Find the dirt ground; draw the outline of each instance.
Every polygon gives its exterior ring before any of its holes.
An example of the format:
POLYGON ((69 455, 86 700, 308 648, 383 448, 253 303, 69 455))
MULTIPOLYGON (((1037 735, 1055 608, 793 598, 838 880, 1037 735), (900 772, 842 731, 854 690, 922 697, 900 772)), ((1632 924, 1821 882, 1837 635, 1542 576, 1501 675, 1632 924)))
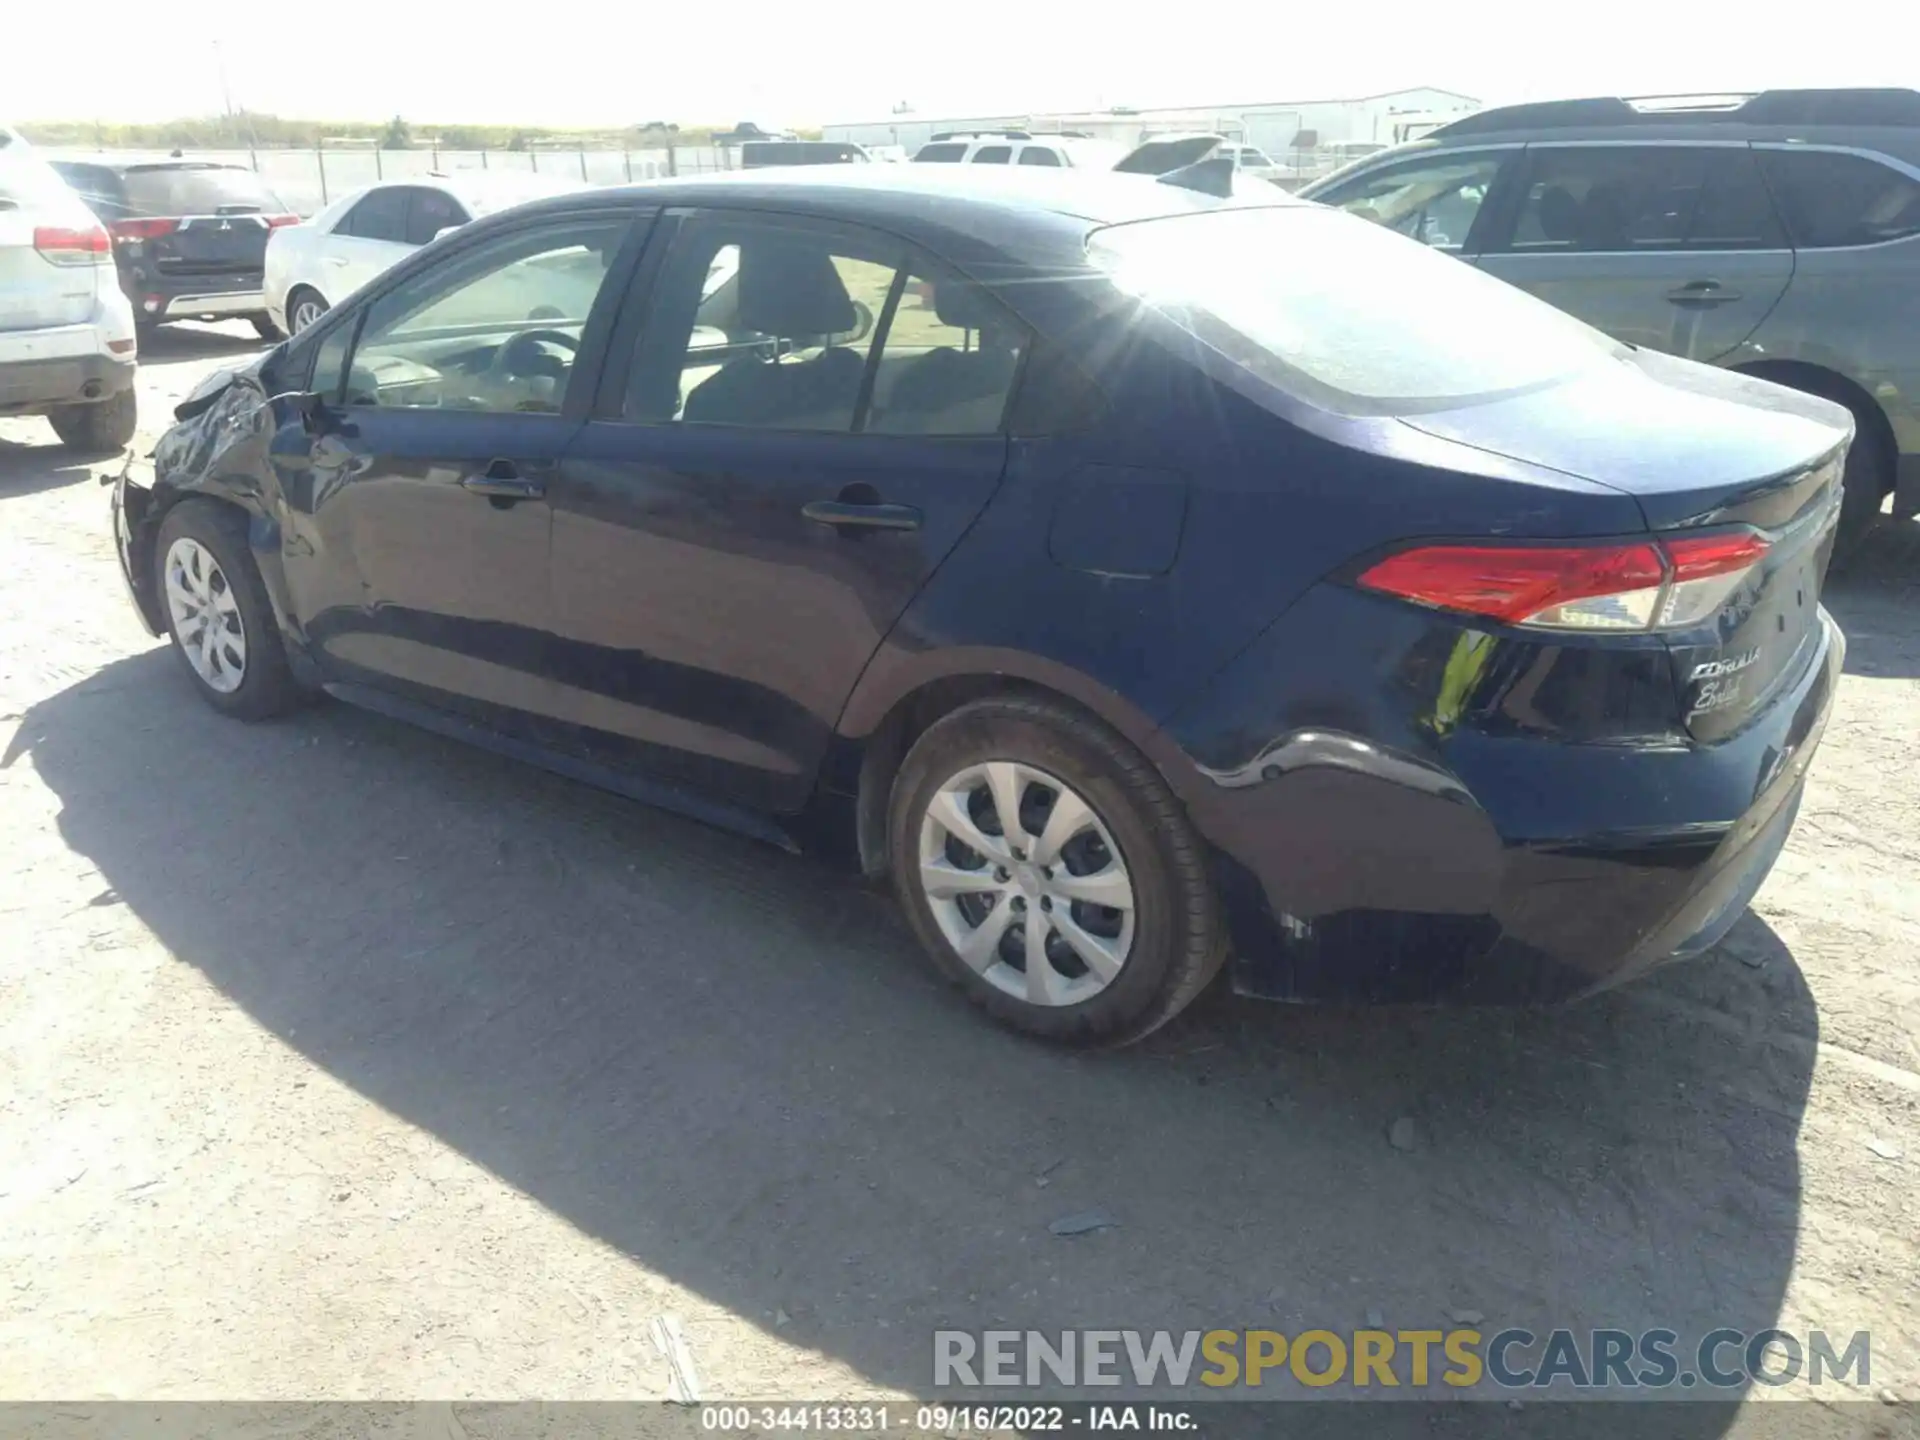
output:
MULTIPOLYGON (((132 615, 110 551, 106 494, 36 420, 0 422, 0 1398, 609 1398, 665 1395, 670 1374, 648 1331, 656 1314, 679 1316, 707 1397, 925 1394, 935 1328, 1418 1326, 1469 1309, 1496 1326, 1871 1331, 1872 1389, 1920 1399, 1915 1181, 1920 1145, 1920 526, 1884 527, 1827 601, 1851 638, 1846 680, 1792 842, 1751 913, 1717 954, 1572 1010, 1547 1014, 1286 1009, 1214 993, 1145 1045, 1117 1055, 1061 1056, 993 1030, 936 980, 887 902, 827 869, 333 703, 254 728, 216 718, 132 615), (1118 1227, 1061 1239, 1048 1222, 1098 1207, 1118 1227)), ((154 342, 141 372, 146 435, 200 375, 255 348, 236 327, 180 330, 154 342)))

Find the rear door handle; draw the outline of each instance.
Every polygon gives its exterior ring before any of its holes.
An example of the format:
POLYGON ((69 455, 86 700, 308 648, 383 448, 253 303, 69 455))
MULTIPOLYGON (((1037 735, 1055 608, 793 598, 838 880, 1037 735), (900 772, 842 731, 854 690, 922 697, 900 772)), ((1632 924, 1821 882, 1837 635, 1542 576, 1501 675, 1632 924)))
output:
POLYGON ((1682 306, 1712 306, 1737 301, 1742 298, 1740 292, 1722 286, 1720 282, 1713 280, 1697 280, 1675 287, 1666 293, 1667 300, 1671 303, 1682 306))
POLYGON ((484 471, 464 477, 460 482, 461 487, 470 493, 494 499, 513 501, 538 499, 545 495, 544 481, 521 475, 512 461, 497 459, 490 463, 484 471))
POLYGON ((801 513, 810 521, 837 528, 841 527, 909 531, 918 529, 922 522, 922 513, 918 508, 906 505, 880 502, 872 503, 857 503, 838 500, 816 500, 806 504, 801 513))

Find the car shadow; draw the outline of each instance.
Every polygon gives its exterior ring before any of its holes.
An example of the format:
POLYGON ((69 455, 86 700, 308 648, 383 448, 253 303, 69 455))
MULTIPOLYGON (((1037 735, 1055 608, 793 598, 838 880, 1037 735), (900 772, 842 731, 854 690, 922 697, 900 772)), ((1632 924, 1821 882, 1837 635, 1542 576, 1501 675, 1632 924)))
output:
POLYGON ((112 462, 113 458, 82 455, 63 446, 49 427, 45 433, 45 444, 26 444, 0 439, 0 500, 34 494, 92 479, 101 466, 112 462))
MULTIPOLYGON (((1793 1260, 1802 1188, 1796 1146, 1819 1032, 1815 1006, 1791 953, 1751 914, 1714 956, 1554 1013, 1285 1008, 1210 992, 1186 1017, 1129 1051, 1062 1054, 993 1029, 931 975, 889 902, 834 871, 338 705, 319 706, 269 726, 213 723, 163 648, 117 662, 28 710, 0 767, 29 762, 60 800, 60 833, 170 951, 315 1065, 461 1152, 588 1234, 784 1340, 838 1359, 875 1384, 927 1394, 935 1328, 1450 1328, 1761 1330, 1775 1322, 1793 1260), (1098 1209, 1114 1228, 1062 1239, 1049 1222, 1098 1209)), ((1664 1416, 1663 1435, 1721 1435, 1726 1408, 1691 1404, 1664 1416)))
POLYGON ((1882 516, 1844 566, 1832 571, 1821 596, 1848 639, 1847 673, 1880 678, 1920 678, 1920 627, 1913 618, 1920 612, 1920 520, 1895 521, 1882 516))
POLYGON ((229 356, 237 357, 267 349, 270 342, 262 340, 247 323, 225 322, 218 328, 188 323, 159 326, 142 335, 140 342, 140 360, 142 364, 161 364, 174 361, 229 356))

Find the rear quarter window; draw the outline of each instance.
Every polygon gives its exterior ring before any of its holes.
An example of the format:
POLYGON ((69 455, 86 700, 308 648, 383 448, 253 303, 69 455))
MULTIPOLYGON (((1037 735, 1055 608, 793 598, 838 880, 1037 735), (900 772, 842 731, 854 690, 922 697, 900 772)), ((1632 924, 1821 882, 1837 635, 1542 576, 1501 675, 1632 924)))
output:
POLYGON ((1761 164, 1796 248, 1809 249, 1873 245, 1920 234, 1920 180, 1879 160, 1843 151, 1796 150, 1760 150, 1761 164))
POLYGON ((949 143, 937 143, 924 146, 913 156, 914 162, 959 163, 964 156, 966 148, 965 144, 949 143))

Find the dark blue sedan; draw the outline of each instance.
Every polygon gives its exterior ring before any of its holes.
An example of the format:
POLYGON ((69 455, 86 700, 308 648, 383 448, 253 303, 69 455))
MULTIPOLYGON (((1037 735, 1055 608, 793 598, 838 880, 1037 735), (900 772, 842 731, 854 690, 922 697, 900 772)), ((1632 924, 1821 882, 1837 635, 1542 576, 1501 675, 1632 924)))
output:
POLYGON ((1844 643, 1820 605, 1851 425, 1846 410, 1766 383, 1624 347, 1499 282, 1358 219, 1281 196, 1216 195, 1142 176, 877 166, 734 176, 578 194, 503 212, 434 243, 248 369, 191 397, 157 454, 155 486, 116 490, 119 545, 139 611, 215 709, 259 720, 319 690, 776 843, 831 849, 892 884, 934 961, 997 1019, 1070 1043, 1137 1039, 1181 1010, 1227 962, 1241 991, 1282 999, 1544 1002, 1574 997, 1714 944, 1743 909, 1786 840, 1835 687, 1844 643))

